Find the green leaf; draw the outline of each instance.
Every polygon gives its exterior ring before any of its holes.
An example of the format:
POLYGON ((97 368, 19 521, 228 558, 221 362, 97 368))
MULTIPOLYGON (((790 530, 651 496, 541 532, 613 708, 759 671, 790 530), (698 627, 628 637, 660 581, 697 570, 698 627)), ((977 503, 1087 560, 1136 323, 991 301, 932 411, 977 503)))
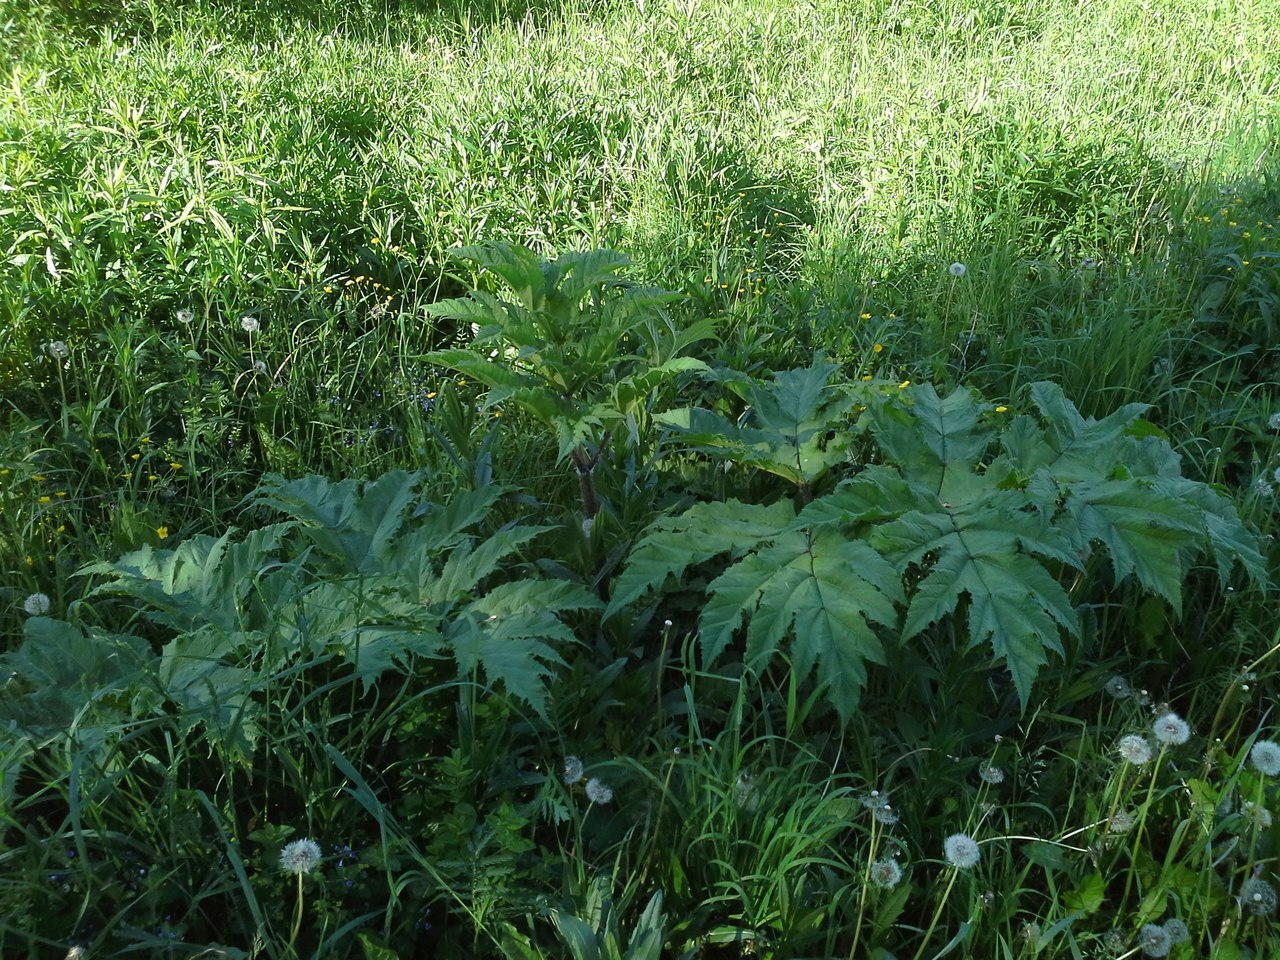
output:
POLYGON ((1106 879, 1098 874, 1091 874, 1082 881, 1079 886, 1066 892, 1063 897, 1064 906, 1070 911, 1086 915, 1094 913, 1102 906, 1106 898, 1106 879))
POLYGON ((516 244, 500 242, 488 242, 482 244, 458 248, 450 252, 453 259, 470 261, 486 271, 502 279, 526 309, 537 310, 545 300, 546 283, 541 259, 528 248, 516 244))
POLYGON ((385 567, 391 542, 403 525, 406 512, 422 479, 422 474, 396 470, 363 484, 350 479, 334 483, 315 475, 289 481, 273 474, 266 477, 251 501, 256 506, 271 506, 291 516, 300 522, 308 538, 324 553, 337 562, 341 571, 373 572, 385 567))
POLYGON ((655 416, 656 422, 685 435, 692 448, 750 464, 797 484, 812 485, 831 467, 843 461, 849 440, 844 421, 855 400, 847 389, 828 383, 836 367, 820 362, 811 367, 776 373, 772 384, 749 383, 744 391, 750 408, 737 425, 701 408, 684 408, 655 416))
POLYGON ((697 504, 678 517, 663 517, 654 522, 630 554, 626 568, 613 585, 612 596, 605 613, 607 619, 652 590, 661 587, 669 576, 681 576, 688 567, 702 563, 722 553, 738 556, 751 549, 763 539, 779 532, 794 518, 794 510, 789 504, 781 502, 768 506, 743 504, 735 499, 724 502, 697 504))
POLYGON ((580 919, 565 912, 552 909, 549 913, 553 925, 572 960, 600 960, 600 953, 595 933, 589 925, 580 919))
POLYGON ((1036 382, 1030 388, 1033 400, 1047 423, 1043 432, 1027 422, 1028 418, 1019 418, 1004 439, 1004 452, 1017 462, 1024 473, 1028 475, 1046 469, 1059 481, 1094 478, 1104 475, 1133 448, 1127 435, 1132 425, 1149 406, 1144 404, 1128 404, 1101 420, 1083 417, 1065 396, 1061 388, 1051 382, 1036 382))
POLYGON ((625 956, 625 960, 660 960, 665 937, 666 915, 662 912, 663 904, 663 894, 660 890, 655 892, 641 914, 631 937, 625 956))
POLYGON ((895 401, 883 400, 873 406, 873 432, 888 461, 906 466, 915 479, 938 490, 944 498, 957 497, 959 493, 948 489, 944 479, 949 474, 971 475, 971 469, 987 450, 994 436, 991 430, 978 427, 984 407, 975 400, 971 391, 960 387, 942 400, 930 384, 922 384, 912 392, 912 407, 906 408, 895 401))
POLYGON ((902 635, 904 642, 920 634, 926 627, 955 612, 961 596, 969 596, 968 623, 971 645, 989 640, 997 657, 1003 659, 1012 674, 1022 703, 1028 702, 1031 685, 1040 667, 1046 663, 1045 648, 1061 652, 1060 629, 1077 636, 1078 620, 1064 589, 1032 554, 1046 555, 1064 562, 1076 562, 1063 539, 1040 516, 1020 510, 1027 499, 1018 491, 990 491, 986 497, 949 510, 939 503, 932 512, 912 511, 875 532, 871 542, 897 563, 904 576, 910 566, 935 558, 910 601, 902 635))
POLYGON ((373 934, 366 931, 360 931, 357 936, 363 952, 364 960, 400 960, 399 953, 377 942, 373 934))
POLYGON ((752 659, 772 655, 791 630, 793 667, 802 678, 815 668, 833 703, 846 720, 852 713, 866 680, 865 661, 884 663, 884 649, 872 625, 897 626, 897 613, 893 602, 902 598, 901 582, 894 568, 864 542, 848 540, 835 530, 822 526, 811 531, 793 530, 775 538, 769 545, 729 568, 709 586, 710 596, 699 622, 703 656, 709 664, 725 649, 743 616, 749 614, 748 654, 752 659))
POLYGON ((0 656, 10 686, 0 704, 0 718, 21 727, 39 730, 62 729, 69 727, 84 705, 126 688, 143 678, 155 659, 147 642, 140 638, 85 630, 61 620, 44 617, 32 617, 23 624, 24 640, 18 648, 0 656))
POLYGON ((1094 540, 1107 546, 1117 581, 1132 575, 1147 589, 1165 598, 1180 614, 1182 580, 1185 573, 1183 553, 1203 539, 1205 528, 1202 510, 1167 491, 1160 481, 1107 480, 1071 483, 1063 488, 1064 506, 1071 523, 1064 524, 1083 553, 1094 540))
MULTIPOLYGON (((89 591, 89 596, 108 594, 132 596, 150 605, 149 618, 178 630, 189 630, 211 622, 228 633, 241 628, 245 622, 244 604, 260 571, 272 562, 294 523, 281 523, 254 529, 237 542, 233 541, 234 529, 217 538, 200 534, 185 541, 173 550, 156 550, 148 545, 125 555, 117 561, 90 564, 77 571, 77 576, 99 575, 115 577, 89 591)), ((276 602, 288 602, 284 578, 276 580, 276 602)))

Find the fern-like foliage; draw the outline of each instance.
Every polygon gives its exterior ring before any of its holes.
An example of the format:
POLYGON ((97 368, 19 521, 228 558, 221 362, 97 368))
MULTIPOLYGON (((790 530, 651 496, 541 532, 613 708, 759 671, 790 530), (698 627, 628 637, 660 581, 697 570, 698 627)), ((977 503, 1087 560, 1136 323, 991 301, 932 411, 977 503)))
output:
MULTIPOLYGON (((1264 580, 1264 562, 1227 498, 1180 475, 1177 456, 1155 429, 1141 420, 1142 406, 1129 406, 1100 421, 1084 418, 1053 384, 1038 383, 1029 390, 1038 415, 1021 415, 1001 429, 989 406, 962 388, 943 398, 928 384, 906 393, 880 390, 867 416, 884 462, 863 468, 798 511, 788 500, 765 506, 728 502, 695 505, 679 516, 659 519, 641 537, 616 583, 607 615, 614 615, 692 567, 716 561, 723 569, 710 583, 699 624, 702 653, 710 661, 724 652, 744 619, 747 657, 766 657, 788 641, 794 668, 804 676, 815 670, 833 705, 847 718, 866 680, 866 663, 884 663, 887 649, 911 641, 945 618, 963 617, 969 645, 989 645, 994 658, 1008 668, 1024 705, 1039 671, 1081 629, 1066 586, 1099 550, 1109 557, 1116 580, 1130 580, 1180 609, 1182 583, 1194 561, 1207 555, 1225 580, 1238 563, 1257 582, 1264 580)), ((687 411, 672 419, 698 451, 745 459, 795 482, 805 480, 803 446, 826 436, 826 450, 839 449, 847 425, 844 402, 831 403, 831 367, 816 366, 752 388, 755 399, 787 396, 785 422, 800 428, 769 440, 706 414, 687 411)), ((782 404, 762 405, 761 421, 769 424, 782 404)))
MULTIPOLYGON (((454 659, 460 677, 503 688, 541 713, 545 710, 548 678, 562 661, 560 649, 576 641, 563 616, 599 607, 600 601, 577 583, 515 578, 504 572, 546 528, 512 525, 485 536, 478 531, 505 488, 491 487, 462 492, 445 504, 418 502, 422 474, 398 471, 366 483, 268 477, 254 496, 255 504, 285 513, 286 520, 245 533, 195 537, 168 551, 145 547, 113 562, 88 565, 80 574, 105 578, 88 596, 121 595, 141 600, 144 615, 171 635, 157 656, 139 657, 135 666, 160 696, 149 705, 173 704, 188 722, 202 723, 230 745, 246 752, 256 734, 257 691, 280 671, 300 661, 341 657, 366 691, 389 671, 411 671, 417 659, 454 659)), ((63 636, 33 620, 28 641, 14 656, 35 662, 51 638, 63 636)), ((86 668, 84 675, 91 686, 117 679, 86 668)))
POLYGON ((548 262, 526 248, 508 243, 492 243, 460 248, 452 255, 498 280, 502 295, 477 288, 468 297, 440 301, 426 308, 431 315, 456 321, 462 330, 475 330, 471 347, 432 351, 425 359, 463 374, 490 388, 486 404, 515 403, 556 433, 561 460, 640 413, 656 389, 683 373, 708 371, 705 362, 681 354, 712 335, 712 325, 705 321, 680 329, 667 318, 662 308, 682 295, 631 283, 621 276, 631 261, 623 254, 608 250, 570 251, 548 262))

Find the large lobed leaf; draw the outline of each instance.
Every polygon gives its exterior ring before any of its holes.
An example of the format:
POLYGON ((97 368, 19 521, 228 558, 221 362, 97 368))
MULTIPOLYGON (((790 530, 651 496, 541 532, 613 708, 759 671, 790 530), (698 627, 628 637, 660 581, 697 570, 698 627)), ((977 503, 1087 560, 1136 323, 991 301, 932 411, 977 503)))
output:
POLYGON ((892 626, 898 621, 895 606, 903 597, 901 581, 895 568, 864 542, 849 539, 831 525, 812 528, 789 528, 772 539, 764 548, 730 567, 707 588, 710 595, 699 622, 703 657, 709 662, 721 655, 744 616, 750 616, 747 634, 749 659, 771 656, 790 633, 793 669, 804 678, 817 667, 818 676, 834 706, 847 719, 856 705, 866 681, 866 662, 885 663, 884 649, 873 625, 892 626))

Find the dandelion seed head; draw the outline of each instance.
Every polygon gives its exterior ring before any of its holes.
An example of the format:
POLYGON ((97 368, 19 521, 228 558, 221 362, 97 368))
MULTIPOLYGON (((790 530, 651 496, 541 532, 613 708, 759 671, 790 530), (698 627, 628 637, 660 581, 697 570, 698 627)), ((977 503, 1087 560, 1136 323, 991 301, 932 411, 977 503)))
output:
POLYGON ((1171 938, 1163 926, 1155 924, 1146 924, 1141 929, 1138 936, 1138 944, 1143 954, 1152 957, 1163 957, 1167 956, 1172 945, 1171 938))
POLYGON ((1239 897, 1243 907, 1255 916, 1264 916, 1275 912, 1277 905, 1277 895, 1275 889, 1266 881, 1258 877, 1250 877, 1240 888, 1239 897))
POLYGON ((1270 415, 1267 421, 1267 424, 1270 429, 1280 431, 1280 410, 1270 415))
POLYGON ((1171 944, 1176 945, 1190 940, 1190 932, 1187 924, 1179 919, 1171 918, 1164 923, 1164 929, 1170 940, 1171 944))
POLYGON ((949 835, 944 842, 944 852, 946 860, 954 867, 958 869, 968 869, 977 865, 980 857, 980 851, 977 842, 971 837, 962 833, 949 835))
POLYGON ((1257 740, 1250 751, 1250 759, 1254 767, 1265 776, 1275 776, 1280 775, 1280 745, 1271 740, 1257 740))
POLYGON ((953 262, 948 269, 949 274, 955 278, 961 278, 965 276, 967 272, 967 268, 965 264, 961 262, 953 262))
POLYGON ((1125 951, 1127 941, 1123 932, 1117 929, 1112 929, 1105 934, 1102 939, 1103 948, 1106 952, 1117 955, 1125 951))
POLYGON ((893 826, 899 822, 899 816, 887 802, 875 808, 874 816, 877 821, 887 826, 893 826))
POLYGON ((55 359, 64 359, 68 357, 70 352, 68 345, 64 341, 56 340, 45 345, 45 350, 47 354, 55 359))
POLYGON ((175 314, 175 319, 180 323, 184 325, 190 325, 194 320, 194 312, 189 309, 178 309, 175 314))
POLYGON ((980 779, 989 784, 996 785, 1003 783, 1005 779, 1005 774, 1002 768, 996 766, 988 761, 984 761, 979 767, 978 771, 980 779))
POLYGON ((252 333, 256 332, 260 330, 260 323, 258 319, 249 315, 241 316, 239 323, 241 327, 245 332, 252 333))
POLYGON ((268 369, 267 365, 264 361, 259 359, 254 362, 253 366, 255 374, 260 375, 265 375, 268 373, 268 369))
POLYGON ((592 778, 587 781, 585 790, 588 798, 592 803, 605 804, 609 803, 613 797, 613 789, 601 781, 597 778, 592 778))
POLYGON ((1191 733, 1190 729, 1186 722, 1174 712, 1170 711, 1159 717, 1153 724, 1153 731, 1156 738, 1163 745, 1179 745, 1184 744, 1189 740, 1191 733))
POLYGON ((896 862, 891 859, 881 859, 872 863, 870 870, 870 880, 876 886, 882 888, 892 888, 900 882, 902 875, 901 869, 896 862))
POLYGON ((28 615, 35 616, 43 615, 49 611, 51 607, 51 602, 49 597, 45 594, 40 592, 30 594, 24 601, 23 608, 28 615))
POLYGON ((1108 819, 1108 828, 1109 832, 1117 834, 1123 834, 1128 832, 1133 828, 1135 821, 1133 814, 1125 810, 1118 810, 1108 819))
POLYGON ((289 843, 283 849, 280 855, 280 865, 285 872, 300 876, 311 872, 319 865, 322 854, 321 847, 312 839, 300 839, 289 843))
POLYGON ((1152 753, 1150 745, 1144 737, 1136 734, 1130 734, 1121 738, 1118 743, 1118 750, 1125 761, 1135 765, 1141 765, 1151 761, 1152 753))
POLYGON ((1127 680, 1121 676, 1117 675, 1110 678, 1104 686, 1104 691, 1113 698, 1120 699, 1125 699, 1133 695, 1133 689, 1127 680))
POLYGON ((582 760, 576 756, 568 756, 564 758, 563 767, 563 780, 566 784, 571 785, 575 784, 583 779, 585 772, 582 760))
POLYGON ((1241 807, 1241 812, 1249 822, 1262 830, 1269 830, 1273 823, 1273 816, 1268 808, 1261 804, 1257 804, 1252 801, 1245 801, 1241 807))

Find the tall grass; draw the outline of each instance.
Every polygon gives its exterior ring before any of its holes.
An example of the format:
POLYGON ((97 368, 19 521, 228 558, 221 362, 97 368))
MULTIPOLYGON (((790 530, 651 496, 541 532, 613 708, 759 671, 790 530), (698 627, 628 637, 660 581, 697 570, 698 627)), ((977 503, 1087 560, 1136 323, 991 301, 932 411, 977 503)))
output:
MULTIPOLYGON (((1119 0, 1096 8, 1067 3, 716 0, 280 3, 0 0, 0 648, 8 671, 0 711, 0 952, 39 956, 143 950, 161 956, 286 956, 724 957, 1156 957, 1168 920, 1189 928, 1170 956, 1267 957, 1278 945, 1264 887, 1274 862, 1275 774, 1250 751, 1274 736, 1274 599, 1191 569, 1182 618, 1097 576, 1079 587, 1086 636, 1040 677, 1037 702, 1015 712, 1005 679, 956 627, 940 626, 903 670, 873 672, 858 716, 841 728, 787 669, 701 664, 691 629, 704 570, 625 625, 577 619, 544 716, 429 657, 365 687, 332 650, 271 663, 246 618, 276 601, 252 592, 271 566, 244 573, 240 646, 207 662, 251 674, 260 726, 252 743, 225 734, 194 685, 139 667, 183 635, 137 598, 95 595, 83 565, 261 526, 270 518, 245 500, 268 472, 341 478, 425 469, 422 514, 444 511, 464 491, 505 485, 485 533, 534 522, 551 530, 510 567, 603 593, 647 522, 700 496, 758 502, 779 494, 766 478, 676 455, 648 423, 606 440, 599 523, 583 532, 554 438, 513 408, 483 406, 477 384, 425 361, 428 351, 471 343, 469 325, 431 317, 425 307, 490 282, 448 255, 456 245, 508 239, 544 254, 606 245, 631 254, 635 279, 680 292, 673 322, 712 318, 718 335, 700 357, 718 371, 763 374, 827 356, 851 378, 971 385, 1016 416, 1031 382, 1053 379, 1087 417, 1136 401, 1182 457, 1182 472, 1224 490, 1258 531, 1273 574, 1280 470, 1279 57, 1264 0, 1119 0), (294 880, 279 870, 280 849, 306 836, 322 842, 322 866, 294 880), (1156 744, 1152 724, 1169 704, 1194 727, 1189 743, 1156 744), (949 863, 942 840, 960 832, 978 841, 977 866, 949 863), (1116 746, 1127 733, 1152 742, 1151 760, 1126 763, 1116 746), (609 803, 587 796, 586 776, 613 788, 609 803), (562 776, 568 755, 585 762, 584 779, 562 776)), ((740 415, 727 393, 689 383, 686 399, 740 415)))

